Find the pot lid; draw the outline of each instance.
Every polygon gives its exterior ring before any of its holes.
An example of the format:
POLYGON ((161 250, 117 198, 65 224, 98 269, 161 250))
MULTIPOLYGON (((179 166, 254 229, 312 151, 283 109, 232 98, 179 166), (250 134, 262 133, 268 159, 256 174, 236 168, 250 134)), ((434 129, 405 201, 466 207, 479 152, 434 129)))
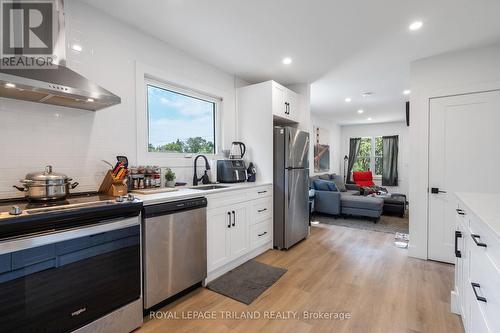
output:
POLYGON ((63 181, 63 182, 68 180, 68 178, 65 174, 53 172, 52 170, 52 166, 49 165, 45 167, 45 171, 43 172, 39 172, 29 173, 26 175, 25 180, 32 181, 41 181, 48 182, 46 181, 52 182, 63 181))

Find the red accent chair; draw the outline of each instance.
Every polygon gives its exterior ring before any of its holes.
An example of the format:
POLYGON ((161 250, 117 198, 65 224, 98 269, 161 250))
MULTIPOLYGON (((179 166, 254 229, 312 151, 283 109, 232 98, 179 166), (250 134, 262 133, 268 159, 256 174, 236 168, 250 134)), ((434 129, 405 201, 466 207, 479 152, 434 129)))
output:
POLYGON ((352 173, 355 184, 361 187, 372 187, 376 185, 373 181, 373 176, 371 171, 362 172, 358 171, 359 172, 354 172, 352 173))

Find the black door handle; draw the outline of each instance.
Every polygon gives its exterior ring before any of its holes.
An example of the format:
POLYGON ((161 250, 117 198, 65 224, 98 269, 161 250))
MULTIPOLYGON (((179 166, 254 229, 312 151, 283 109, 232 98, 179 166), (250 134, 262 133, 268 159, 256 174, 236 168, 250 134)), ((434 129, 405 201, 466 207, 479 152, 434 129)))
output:
POLYGON ((258 234, 258 237, 260 237, 267 234, 267 231, 264 232, 260 234, 258 234))
POLYGON ((487 244, 482 242, 478 242, 478 238, 479 239, 481 238, 480 235, 475 234, 471 234, 471 236, 477 246, 481 247, 485 247, 486 249, 487 245, 487 244))
POLYGON ((435 187, 431 188, 431 192, 432 194, 447 193, 446 191, 439 190, 439 188, 433 188, 435 187))
POLYGON ((461 209, 456 209, 457 213, 460 215, 465 215, 464 211, 461 209))
POLYGON ((232 211, 233 217, 233 221, 232 226, 235 227, 235 211, 232 211))
POLYGON ((267 211, 267 208, 264 208, 257 211, 260 213, 261 212, 267 211))
POLYGON ((229 229, 231 226, 231 213, 230 212, 227 213, 228 215, 229 222, 227 226, 229 229))
POLYGON ((480 288, 480 284, 472 282, 471 285, 473 289, 475 296, 478 301, 487 302, 487 299, 484 297, 483 296, 479 296, 476 290, 476 288, 480 288))
POLYGON ((461 252, 462 251, 458 250, 458 238, 462 238, 462 233, 459 231, 455 231, 455 254, 456 258, 461 258, 461 252))

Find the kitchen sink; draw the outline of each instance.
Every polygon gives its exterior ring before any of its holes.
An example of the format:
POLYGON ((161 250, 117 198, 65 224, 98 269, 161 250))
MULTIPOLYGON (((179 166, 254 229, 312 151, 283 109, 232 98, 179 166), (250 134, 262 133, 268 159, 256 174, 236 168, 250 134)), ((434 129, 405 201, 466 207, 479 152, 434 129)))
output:
POLYGON ((203 186, 199 186, 191 187, 191 189, 200 190, 211 190, 227 188, 230 186, 218 185, 201 185, 203 186))

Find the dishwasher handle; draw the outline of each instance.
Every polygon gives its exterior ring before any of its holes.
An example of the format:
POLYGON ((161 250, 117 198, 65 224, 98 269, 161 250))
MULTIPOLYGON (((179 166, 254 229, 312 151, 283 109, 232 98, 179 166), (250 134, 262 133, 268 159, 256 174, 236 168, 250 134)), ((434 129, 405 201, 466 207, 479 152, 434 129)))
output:
POLYGON ((143 217, 148 218, 159 216, 172 214, 183 211, 187 211, 207 207, 207 199, 203 197, 188 199, 170 202, 153 205, 145 206, 143 209, 143 217))

